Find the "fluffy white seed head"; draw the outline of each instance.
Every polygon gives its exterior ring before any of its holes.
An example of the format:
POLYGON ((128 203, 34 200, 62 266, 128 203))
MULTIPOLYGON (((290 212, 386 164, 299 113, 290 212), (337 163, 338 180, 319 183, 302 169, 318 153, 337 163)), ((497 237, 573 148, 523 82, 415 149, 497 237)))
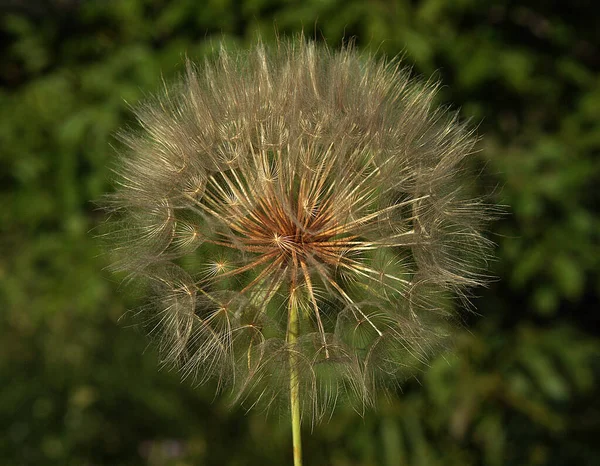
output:
POLYGON ((153 299, 147 309, 153 333, 159 334, 165 362, 176 364, 184 374, 202 381, 216 376, 222 387, 231 387, 240 400, 269 402, 287 394, 290 352, 298 355, 303 411, 317 419, 342 395, 350 394, 366 403, 384 380, 397 380, 430 357, 446 336, 454 313, 450 299, 467 296, 467 289, 480 283, 489 245, 479 232, 490 213, 485 204, 469 195, 464 161, 472 154, 474 136, 455 117, 433 106, 436 85, 412 80, 399 65, 361 55, 351 48, 335 52, 300 39, 268 48, 260 44, 248 52, 221 52, 217 60, 196 67, 188 62, 185 77, 136 109, 140 128, 121 135, 128 149, 119 158, 117 190, 109 199, 115 267, 152 283, 153 299), (300 335, 292 344, 288 336, 289 299, 298 300, 300 335))

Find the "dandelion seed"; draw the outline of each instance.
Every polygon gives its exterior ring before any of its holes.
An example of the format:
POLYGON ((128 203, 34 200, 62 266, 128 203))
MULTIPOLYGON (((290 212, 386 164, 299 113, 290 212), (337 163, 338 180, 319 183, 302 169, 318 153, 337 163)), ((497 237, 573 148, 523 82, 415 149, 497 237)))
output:
POLYGON ((228 271, 230 266, 225 259, 219 259, 214 261, 207 264, 204 269, 204 273, 200 275, 205 278, 210 278, 215 277, 228 271))
POLYGON ((121 158, 117 191, 109 202, 119 219, 114 237, 121 256, 116 267, 156 283, 155 327, 161 330, 164 360, 178 365, 184 375, 218 379, 220 387, 230 387, 242 403, 268 405, 281 398, 291 402, 295 446, 299 448, 299 422, 301 414, 319 421, 342 396, 370 404, 374 392, 389 380, 397 380, 430 357, 439 348, 452 314, 451 299, 457 296, 467 299, 469 288, 483 283, 489 243, 481 234, 481 227, 491 216, 490 208, 467 193, 464 165, 473 152, 474 135, 453 116, 433 106, 435 86, 410 79, 397 62, 388 63, 358 54, 350 47, 337 53, 300 39, 269 49, 260 44, 249 53, 221 52, 217 61, 199 68, 188 63, 184 80, 138 108, 141 131, 122 136, 129 149, 121 158))

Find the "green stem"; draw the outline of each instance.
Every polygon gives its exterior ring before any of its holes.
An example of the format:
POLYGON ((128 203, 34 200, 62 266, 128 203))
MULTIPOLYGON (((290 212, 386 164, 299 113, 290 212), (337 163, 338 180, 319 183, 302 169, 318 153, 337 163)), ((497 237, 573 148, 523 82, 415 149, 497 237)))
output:
POLYGON ((299 388, 298 359, 297 349, 293 347, 297 339, 299 332, 298 308, 293 291, 289 301, 288 330, 288 342, 290 346, 289 358, 290 370, 290 393, 291 413, 293 444, 293 450, 294 466, 302 466, 301 426, 299 388))

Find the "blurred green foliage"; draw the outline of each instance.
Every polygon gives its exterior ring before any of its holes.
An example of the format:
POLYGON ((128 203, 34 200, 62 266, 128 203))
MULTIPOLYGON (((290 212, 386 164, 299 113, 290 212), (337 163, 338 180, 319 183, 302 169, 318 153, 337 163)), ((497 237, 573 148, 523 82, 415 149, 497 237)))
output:
POLYGON ((600 361, 599 306, 600 284, 600 34, 592 1, 557 2, 358 0, 153 0, 13 0, 0 5, 0 182, 0 465, 276 465, 289 463, 291 448, 287 418, 229 409, 223 399, 213 399, 214 386, 196 387, 159 368, 151 343, 132 326, 125 310, 139 304, 139 298, 120 289, 117 280, 103 271, 106 262, 93 235, 102 218, 92 201, 110 188, 113 133, 133 118, 128 106, 181 72, 184 56, 201 60, 220 41, 243 47, 260 34, 267 40, 302 30, 335 47, 354 36, 358 46, 383 55, 403 54, 405 63, 421 74, 443 80, 440 101, 461 108, 461 116, 479 123, 482 191, 493 189, 495 201, 507 206, 507 215, 493 225, 489 236, 498 243, 498 259, 491 268, 500 279, 474 299, 479 314, 467 315, 453 352, 435 359, 417 380, 408 380, 395 397, 381 401, 379 410, 360 417, 348 407, 340 407, 330 421, 305 434, 306 465, 600 465, 600 361))

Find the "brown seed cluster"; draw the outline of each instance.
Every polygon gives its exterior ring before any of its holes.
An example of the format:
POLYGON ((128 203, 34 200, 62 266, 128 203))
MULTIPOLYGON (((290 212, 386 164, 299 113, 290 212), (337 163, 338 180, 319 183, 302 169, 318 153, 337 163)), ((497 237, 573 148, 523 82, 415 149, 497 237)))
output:
POLYGON ((489 217, 489 208, 467 191, 473 180, 466 177, 465 161, 472 153, 474 138, 453 116, 432 106, 436 87, 413 80, 398 66, 358 54, 351 48, 336 53, 299 39, 269 49, 260 44, 249 53, 222 51, 217 61, 197 68, 188 64, 186 77, 137 109, 141 129, 124 131, 122 137, 129 149, 119 160, 117 190, 108 203, 113 213, 110 237, 117 256, 116 268, 152 283, 153 300, 145 309, 151 333, 159 336, 164 358, 202 381, 214 377, 224 386, 231 386, 240 399, 269 403, 288 393, 290 360, 297 365, 303 409, 318 419, 341 395, 350 394, 367 403, 382 380, 397 380, 427 359, 446 337, 454 313, 452 300, 481 282, 489 245, 479 231, 489 217))

